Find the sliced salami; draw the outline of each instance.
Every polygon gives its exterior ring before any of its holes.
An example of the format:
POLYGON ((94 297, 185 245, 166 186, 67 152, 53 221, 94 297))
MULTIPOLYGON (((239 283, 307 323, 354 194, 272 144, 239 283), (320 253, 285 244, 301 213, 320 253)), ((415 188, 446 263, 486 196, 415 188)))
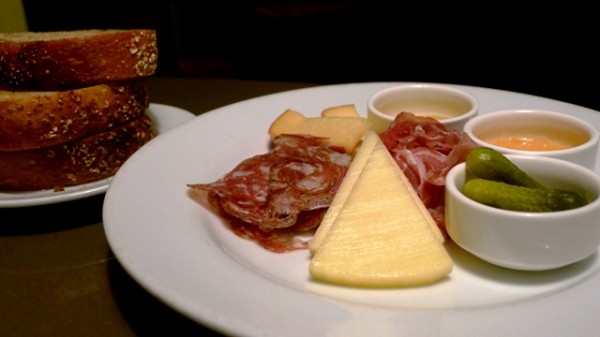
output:
POLYGON ((209 184, 189 184, 190 188, 208 192, 208 201, 219 214, 230 218, 233 231, 240 236, 248 238, 258 242, 266 248, 278 252, 302 248, 306 248, 306 243, 296 239, 294 234, 312 230, 319 225, 325 210, 328 208, 346 172, 352 157, 341 148, 330 146, 327 139, 305 135, 281 135, 273 139, 273 149, 267 153, 254 156, 243 161, 221 179, 209 184))

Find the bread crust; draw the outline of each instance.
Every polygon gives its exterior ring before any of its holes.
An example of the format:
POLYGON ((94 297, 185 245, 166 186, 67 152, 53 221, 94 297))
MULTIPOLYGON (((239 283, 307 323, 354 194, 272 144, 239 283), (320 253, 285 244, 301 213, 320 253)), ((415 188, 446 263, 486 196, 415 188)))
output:
POLYGON ((158 55, 156 31, 149 29, 118 30, 85 30, 58 32, 42 32, 0 33, 0 88, 23 90, 62 90, 133 78, 153 75, 157 67, 158 55))
POLYGON ((110 130, 77 140, 40 149, 22 151, 0 152, 0 190, 9 191, 18 191, 52 189, 60 190, 65 187, 99 180, 113 176, 125 161, 135 152, 155 136, 151 120, 146 114, 133 121, 110 130))
POLYGON ((19 151, 45 147, 85 137, 124 124, 141 116, 149 106, 149 101, 146 83, 143 78, 96 85, 79 89, 63 91, 31 92, 0 91, 0 151, 19 151))

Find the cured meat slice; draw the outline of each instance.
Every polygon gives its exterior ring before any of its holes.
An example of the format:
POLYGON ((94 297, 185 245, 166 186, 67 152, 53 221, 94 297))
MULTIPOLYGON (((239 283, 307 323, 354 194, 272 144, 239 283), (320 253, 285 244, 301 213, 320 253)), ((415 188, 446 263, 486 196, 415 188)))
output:
POLYGON ((258 226, 244 222, 238 219, 231 219, 230 226, 233 232, 239 236, 256 242, 267 249, 271 251, 279 253, 301 249, 308 249, 308 240, 301 237, 311 238, 314 234, 314 229, 320 224, 327 209, 322 208, 311 211, 303 211, 298 214, 298 219, 295 225, 285 228, 276 229, 269 231, 263 231, 258 226))
POLYGON ((296 135, 276 138, 273 153, 275 157, 269 176, 269 191, 270 197, 265 216, 259 226, 263 230, 270 230, 295 225, 298 212, 328 208, 346 172, 352 157, 346 154, 342 148, 331 148, 325 138, 296 135))
POLYGON ((210 205, 221 215, 229 218, 233 231, 240 236, 255 240, 268 249, 278 251, 306 248, 306 244, 295 239, 293 234, 312 230, 319 225, 325 210, 328 208, 347 170, 352 157, 341 148, 330 146, 326 138, 315 137, 306 135, 286 135, 277 136, 273 140, 273 147, 270 152, 254 156, 243 161, 230 172, 213 183, 205 184, 189 184, 190 188, 208 192, 207 199, 210 205))
POLYGON ((445 178, 447 173, 453 166, 466 160, 467 155, 472 148, 479 146, 464 132, 448 129, 436 119, 428 117, 418 116, 408 112, 401 112, 395 119, 389 127, 379 135, 381 139, 407 177, 440 228, 445 232, 444 219, 444 206, 445 178))

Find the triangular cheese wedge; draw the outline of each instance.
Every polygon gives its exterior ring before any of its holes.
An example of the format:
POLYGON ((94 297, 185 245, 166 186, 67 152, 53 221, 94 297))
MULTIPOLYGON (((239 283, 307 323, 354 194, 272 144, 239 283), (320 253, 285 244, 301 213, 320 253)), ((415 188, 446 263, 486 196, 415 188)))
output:
POLYGON ((343 285, 365 287, 395 287, 425 285, 446 277, 452 271, 453 263, 440 238, 439 228, 431 228, 435 223, 419 199, 415 200, 416 193, 381 141, 377 138, 375 144, 335 220, 326 233, 325 237, 312 258, 309 267, 310 275, 316 280, 343 285))
MULTIPOLYGON (((378 136, 372 129, 365 137, 352 162, 325 215, 314 236, 309 243, 309 249, 312 256, 321 245, 327 234, 331 226, 335 220, 364 167, 366 162, 374 148, 376 143, 381 141, 378 136)), ((436 223, 434 219, 424 213, 429 213, 414 190, 414 189, 407 191, 415 201, 419 209, 423 213, 437 240, 443 243, 445 240, 443 235, 436 223)), ((403 174, 403 180, 407 182, 406 178, 403 174)))
POLYGON ((320 246, 325 238, 331 226, 335 220, 365 165, 365 164, 378 140, 378 136, 375 132, 371 130, 364 139, 353 159, 344 178, 337 191, 314 236, 309 243, 310 254, 314 254, 320 246))

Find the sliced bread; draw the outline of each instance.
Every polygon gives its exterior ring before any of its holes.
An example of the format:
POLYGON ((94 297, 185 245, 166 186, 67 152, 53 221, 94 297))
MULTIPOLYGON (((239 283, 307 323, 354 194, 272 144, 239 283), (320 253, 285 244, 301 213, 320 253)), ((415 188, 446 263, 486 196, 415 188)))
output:
POLYGON ((87 86, 113 81, 153 75, 157 67, 158 56, 156 32, 150 29, 142 29, 120 30, 116 29, 104 30, 95 29, 55 32, 34 32, 0 33, 0 88, 24 90, 62 90, 87 86))
POLYGON ((84 138, 39 149, 20 151, 0 152, 0 190, 11 191, 18 191, 52 189, 61 190, 66 187, 95 181, 113 176, 125 161, 136 151, 153 138, 155 134, 151 120, 146 114, 124 125, 84 138))
POLYGON ((148 92, 144 79, 134 79, 91 86, 78 89, 62 91, 12 91, 0 90, 0 151, 18 151, 46 147, 81 138, 110 129, 128 122, 141 116, 149 105, 148 92))

